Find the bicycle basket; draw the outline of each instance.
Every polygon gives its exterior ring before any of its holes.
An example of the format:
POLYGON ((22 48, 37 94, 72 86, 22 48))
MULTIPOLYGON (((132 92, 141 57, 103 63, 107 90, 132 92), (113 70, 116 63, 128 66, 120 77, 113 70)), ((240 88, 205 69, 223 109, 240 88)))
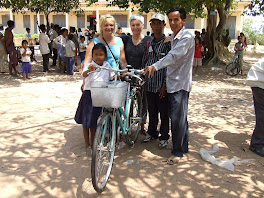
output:
POLYGON ((99 81, 95 81, 91 83, 91 91, 92 103, 94 107, 99 107, 114 108, 118 108, 124 105, 124 104, 126 97, 127 90, 128 84, 127 82, 116 82, 112 81, 108 82, 99 81))

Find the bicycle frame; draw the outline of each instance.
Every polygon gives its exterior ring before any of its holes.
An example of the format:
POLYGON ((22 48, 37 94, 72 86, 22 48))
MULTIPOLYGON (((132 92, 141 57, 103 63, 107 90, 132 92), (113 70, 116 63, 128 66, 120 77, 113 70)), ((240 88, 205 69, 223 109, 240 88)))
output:
MULTIPOLYGON (((136 92, 136 87, 134 87, 131 91, 131 86, 129 83, 127 94, 125 106, 125 110, 123 107, 121 107, 115 110, 114 117, 114 124, 115 126, 117 120, 123 135, 128 135, 126 134, 130 131, 133 126, 137 124, 140 120, 137 120, 133 122, 129 128, 126 127, 128 122, 131 120, 128 120, 129 116, 129 110, 132 99, 134 96, 136 92), (124 117, 124 121, 122 121, 122 116, 124 117)), ((112 129, 115 130, 116 130, 116 126, 112 129)))

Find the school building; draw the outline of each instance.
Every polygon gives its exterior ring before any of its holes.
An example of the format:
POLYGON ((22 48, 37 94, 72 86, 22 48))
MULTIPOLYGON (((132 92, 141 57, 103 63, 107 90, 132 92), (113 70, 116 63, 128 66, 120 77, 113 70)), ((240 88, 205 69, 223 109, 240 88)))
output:
MULTIPOLYGON (((138 12, 137 10, 133 11, 130 8, 126 10, 115 7, 107 7, 108 2, 104 0, 100 0, 92 5, 88 7, 86 3, 82 0, 80 0, 80 6, 84 11, 83 13, 73 10, 69 13, 51 13, 49 16, 49 22, 51 23, 58 24, 62 27, 68 28, 71 26, 84 29, 87 28, 96 28, 98 31, 98 23, 96 23, 99 19, 101 15, 109 14, 113 15, 116 20, 119 27, 122 27, 124 33, 131 32, 129 20, 130 16, 138 12)), ((12 11, 8 9, 0 8, 0 24, 6 25, 7 20, 15 20, 15 26, 14 33, 26 33, 25 28, 29 27, 31 29, 31 33, 38 33, 37 22, 38 20, 38 24, 47 24, 43 13, 33 13, 28 11, 21 13, 12 13, 12 11)), ((234 9, 229 17, 227 22, 226 29, 229 29, 230 34, 231 38, 236 38, 242 30, 243 24, 243 18, 242 14, 244 9, 247 7, 250 2, 249 0, 237 0, 237 4, 236 9, 234 9)), ((200 31, 207 26, 207 22, 206 18, 194 18, 191 13, 187 18, 185 27, 193 32, 196 30, 200 31)), ((145 19, 145 23, 143 32, 151 31, 151 28, 149 22, 153 13, 154 12, 148 13, 142 13, 145 19)), ((167 26, 165 29, 165 34, 171 33, 171 30, 167 21, 167 26)), ((209 13, 218 17, 217 12, 209 13)))

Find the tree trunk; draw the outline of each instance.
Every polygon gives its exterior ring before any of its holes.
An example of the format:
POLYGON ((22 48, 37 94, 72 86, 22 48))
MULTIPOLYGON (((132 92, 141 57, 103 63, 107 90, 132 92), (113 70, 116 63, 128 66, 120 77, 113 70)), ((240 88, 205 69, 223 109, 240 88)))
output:
POLYGON ((207 24, 206 39, 205 37, 206 43, 206 47, 208 50, 207 55, 207 59, 206 64, 208 64, 214 61, 215 61, 217 53, 216 50, 216 26, 217 16, 213 15, 210 14, 211 11, 215 11, 216 10, 212 7, 208 6, 207 8, 208 14, 207 20, 207 24))
POLYGON ((45 15, 47 27, 47 34, 48 34, 50 29, 49 20, 49 14, 51 13, 48 12, 43 14, 45 14, 45 15))
POLYGON ((230 7, 230 0, 226 0, 225 5, 226 6, 220 7, 220 6, 216 8, 218 12, 219 18, 219 22, 217 26, 216 25, 217 20, 217 16, 213 15, 209 15, 211 11, 215 11, 215 8, 210 6, 207 7, 208 14, 207 23, 208 24, 207 29, 206 38, 207 42, 206 44, 208 51, 208 58, 206 62, 206 64, 219 63, 219 62, 224 60, 229 54, 227 47, 224 47, 224 45, 222 42, 222 37, 229 13, 230 7))

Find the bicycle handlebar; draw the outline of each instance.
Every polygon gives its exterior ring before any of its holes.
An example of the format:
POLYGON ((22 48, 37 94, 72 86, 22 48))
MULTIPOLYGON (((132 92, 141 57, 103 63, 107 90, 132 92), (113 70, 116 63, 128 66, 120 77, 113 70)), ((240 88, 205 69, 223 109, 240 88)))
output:
POLYGON ((143 79, 136 75, 139 74, 143 74, 144 72, 143 70, 135 69, 124 69, 120 70, 118 69, 114 69, 102 66, 96 66, 96 70, 92 71, 87 74, 90 74, 95 72, 99 72, 102 69, 110 71, 110 72, 114 72, 116 74, 121 73, 125 73, 129 72, 129 76, 136 78, 142 82, 143 82, 143 79))

